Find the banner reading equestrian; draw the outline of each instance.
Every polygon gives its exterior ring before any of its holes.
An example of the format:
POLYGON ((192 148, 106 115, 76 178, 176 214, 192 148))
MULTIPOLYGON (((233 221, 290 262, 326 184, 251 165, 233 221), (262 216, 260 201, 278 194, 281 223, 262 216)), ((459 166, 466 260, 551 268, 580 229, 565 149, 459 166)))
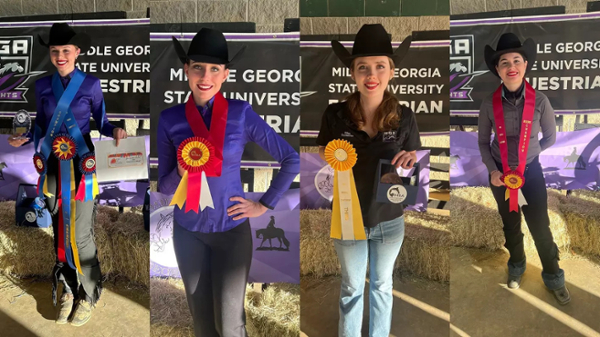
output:
POLYGON ((600 24, 600 14, 590 13, 582 18, 577 15, 560 15, 517 18, 481 19, 451 21, 450 74, 450 106, 453 114, 477 114, 483 99, 498 87, 498 78, 489 72, 484 59, 484 46, 495 45, 502 34, 512 32, 519 36, 533 39, 537 45, 537 57, 531 72, 526 75, 526 79, 535 89, 544 93, 549 99, 556 113, 600 113, 600 32, 597 28, 600 24))
MULTIPOLYGON (((124 20, 94 20, 68 21, 69 25, 81 32, 88 34, 92 41, 90 50, 85 54, 81 54, 75 64, 81 71, 99 78, 104 96, 108 118, 134 118, 147 117, 149 113, 150 70, 149 27, 149 19, 126 19, 124 20)), ((35 89, 35 81, 40 78, 55 73, 55 68, 50 60, 48 48, 40 44, 38 34, 47 41, 49 28, 54 22, 13 22, 0 24, 0 116, 11 116, 20 109, 25 109, 34 117, 36 112, 35 89)))
MULTIPOLYGON (((247 46, 243 55, 230 70, 229 76, 222 88, 224 98, 244 100, 251 104, 253 109, 278 133, 298 151, 299 147, 298 135, 300 128, 299 108, 300 102, 299 83, 300 77, 298 53, 299 33, 263 34, 225 34, 231 55, 235 55, 243 46, 247 46)), ((186 51, 195 33, 151 33, 150 38, 151 48, 162 52, 153 54, 151 59, 153 94, 150 99, 152 125, 156 125, 161 112, 165 109, 186 102, 191 92, 181 63, 175 51, 172 39, 174 35, 180 42, 186 51)), ((242 161, 273 161, 272 157, 256 144, 247 144, 242 161)), ((157 157, 156 146, 151 146, 151 157, 157 157)), ((156 128, 152 128, 152 141, 155 142, 155 132, 156 128)))
MULTIPOLYGON (((299 283, 300 278, 299 271, 300 252, 299 193, 297 189, 286 191, 274 210, 269 210, 259 217, 249 219, 252 230, 253 255, 249 277, 249 282, 258 282, 265 283, 280 282, 299 283)), ((172 197, 156 192, 150 192, 150 275, 155 276, 180 278, 172 240, 173 222, 173 206, 169 206, 172 197)), ((247 193, 245 197, 252 200, 258 200, 262 197, 262 193, 247 193)))
MULTIPOLYGON (((401 67, 395 69, 394 76, 387 89, 399 99, 400 104, 408 106, 415 112, 420 133, 437 132, 447 132, 449 123, 448 52, 448 41, 412 41, 410 50, 402 62, 401 67)), ((335 55, 329 41, 302 41, 300 50, 302 66, 301 109, 302 119, 301 123, 302 135, 316 135, 320 129, 322 115, 328 105, 342 100, 356 90, 356 85, 350 77, 350 71, 335 55)), ((343 42, 344 47, 351 50, 352 42, 343 42)), ((392 42, 393 48, 397 48, 400 43, 392 42)))
MULTIPOLYGON (((597 190, 600 184, 600 128, 593 128, 584 130, 568 132, 557 132, 556 143, 540 154, 539 159, 542 166, 547 187, 566 190, 581 189, 597 190)), ((450 135, 450 179, 451 187, 481 186, 489 186, 489 173, 481 158, 478 145, 476 132, 468 132, 452 131, 450 135)))

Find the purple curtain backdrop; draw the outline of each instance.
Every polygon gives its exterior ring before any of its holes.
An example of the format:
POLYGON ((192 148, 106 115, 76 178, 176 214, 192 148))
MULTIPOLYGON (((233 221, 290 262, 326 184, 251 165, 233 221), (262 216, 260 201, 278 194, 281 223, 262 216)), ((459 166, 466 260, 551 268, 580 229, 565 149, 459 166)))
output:
MULTIPOLYGON (((600 162, 600 128, 593 128, 584 130, 565 132, 558 132, 555 144, 540 154, 540 162, 543 168, 546 184, 550 188, 570 190, 577 189, 586 189, 593 190, 598 188, 600 178, 599 174, 600 162)), ((476 132, 452 131, 451 136, 450 179, 451 187, 480 186, 489 186, 487 169, 482 162, 478 146, 476 132)))

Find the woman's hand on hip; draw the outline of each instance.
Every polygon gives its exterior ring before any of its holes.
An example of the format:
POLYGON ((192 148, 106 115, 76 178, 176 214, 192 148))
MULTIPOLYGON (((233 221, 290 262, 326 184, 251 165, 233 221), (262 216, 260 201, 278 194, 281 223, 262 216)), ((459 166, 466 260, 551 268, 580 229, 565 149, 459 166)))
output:
POLYGON ((411 151, 409 152, 402 150, 393 157, 392 164, 397 168, 401 167, 405 169, 411 169, 413 166, 417 161, 416 151, 411 151))
POLYGON ((268 210, 265 206, 257 202, 237 196, 229 199, 231 201, 238 201, 239 203, 228 208, 227 211, 228 216, 232 216, 237 215, 232 220, 238 220, 244 218, 252 218, 260 216, 264 214, 268 210))
POLYGON ((502 182, 501 178, 503 174, 503 173, 497 170, 491 172, 491 184, 497 187, 505 186, 506 185, 502 182))
POLYGON ((18 137, 22 136, 22 134, 16 134, 8 138, 8 144, 14 147, 19 147, 21 146, 28 141, 29 141, 29 138, 19 139, 15 139, 18 137))
POLYGON ((120 139, 125 139, 127 138, 127 134, 125 130, 121 128, 114 128, 113 131, 113 138, 116 142, 116 145, 118 148, 120 139))

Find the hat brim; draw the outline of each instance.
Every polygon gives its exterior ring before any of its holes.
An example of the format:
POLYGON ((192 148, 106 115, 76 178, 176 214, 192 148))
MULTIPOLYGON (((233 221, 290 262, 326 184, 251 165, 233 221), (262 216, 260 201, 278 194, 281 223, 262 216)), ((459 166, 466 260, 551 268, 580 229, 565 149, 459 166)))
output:
POLYGON ((207 55, 187 55, 183 47, 179 41, 174 37, 172 37, 173 43, 178 57, 183 64, 186 64, 188 60, 192 60, 196 62, 210 63, 215 64, 222 64, 230 67, 238 61, 246 49, 245 45, 241 48, 231 60, 228 60, 220 58, 207 55))
POLYGON ((41 45, 49 49, 53 45, 74 45, 79 48, 81 53, 86 53, 91 46, 91 37, 84 33, 78 33, 70 39, 60 43, 61 44, 52 44, 46 43, 40 35, 38 35, 38 40, 41 45))
POLYGON ((409 51, 412 40, 412 36, 407 36, 393 54, 385 53, 365 53, 352 55, 339 41, 335 40, 331 41, 332 48, 337 57, 350 69, 353 60, 360 57, 379 56, 386 56, 391 58, 397 66, 405 57, 409 51))
POLYGON ((486 45, 484 51, 484 58, 487 66, 491 73, 500 78, 500 77, 496 69, 496 65, 497 61, 503 54, 510 53, 519 53, 526 57, 525 58, 527 62, 527 67, 525 73, 526 75, 531 70, 535 62, 537 56, 536 45, 534 41, 530 37, 522 43, 521 47, 508 49, 503 50, 499 51, 494 50, 490 45, 486 45))

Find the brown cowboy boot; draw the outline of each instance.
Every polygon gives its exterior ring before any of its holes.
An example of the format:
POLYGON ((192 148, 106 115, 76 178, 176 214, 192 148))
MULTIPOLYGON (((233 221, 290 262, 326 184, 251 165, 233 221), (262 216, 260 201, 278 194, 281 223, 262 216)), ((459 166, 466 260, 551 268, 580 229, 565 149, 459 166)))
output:
POLYGON ((70 325, 77 326, 81 326, 88 322, 91 317, 93 308, 90 302, 81 299, 78 303, 75 309, 73 317, 70 325))
POLYGON ((73 308, 74 299, 74 295, 70 293, 63 293, 63 294, 60 299, 60 309, 57 316, 56 323, 57 324, 66 324, 73 308))

